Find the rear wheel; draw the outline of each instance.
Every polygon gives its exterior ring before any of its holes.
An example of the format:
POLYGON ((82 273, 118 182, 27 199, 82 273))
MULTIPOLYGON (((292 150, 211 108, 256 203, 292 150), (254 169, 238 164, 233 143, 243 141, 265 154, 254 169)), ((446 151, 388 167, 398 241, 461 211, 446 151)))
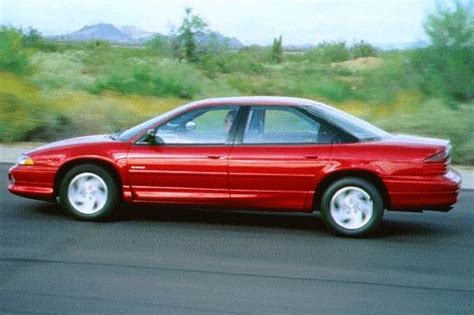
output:
POLYGON ((74 167, 66 173, 60 184, 59 197, 61 206, 78 219, 89 220, 97 220, 102 219, 111 214, 112 210, 117 206, 119 197, 118 187, 112 175, 107 171, 101 167, 93 164, 82 164, 74 167))
POLYGON ((324 221, 329 228, 334 232, 340 235, 351 236, 361 236, 375 231, 380 224, 382 220, 384 210, 383 207, 383 201, 380 193, 375 186, 366 180, 359 178, 348 177, 339 180, 330 185, 323 194, 321 202, 321 214, 324 221))

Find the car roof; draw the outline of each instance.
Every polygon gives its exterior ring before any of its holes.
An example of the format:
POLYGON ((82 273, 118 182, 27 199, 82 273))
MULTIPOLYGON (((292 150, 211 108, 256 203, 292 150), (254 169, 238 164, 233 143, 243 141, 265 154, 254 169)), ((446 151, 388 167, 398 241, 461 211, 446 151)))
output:
POLYGON ((241 96, 237 97, 228 97, 210 98, 197 101, 189 104, 196 107, 214 105, 222 105, 226 104, 231 105, 247 106, 258 105, 264 105, 287 106, 316 106, 327 107, 328 105, 308 99, 292 97, 274 96, 241 96))

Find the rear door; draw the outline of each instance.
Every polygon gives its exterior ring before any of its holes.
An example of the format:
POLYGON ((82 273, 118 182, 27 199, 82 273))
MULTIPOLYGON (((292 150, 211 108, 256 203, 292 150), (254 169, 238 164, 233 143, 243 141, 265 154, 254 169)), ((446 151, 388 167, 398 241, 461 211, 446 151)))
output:
POLYGON ((281 209, 291 211, 311 210, 316 183, 331 156, 331 130, 323 123, 310 116, 299 108, 284 106, 253 106, 246 109, 245 126, 242 126, 229 157, 229 187, 232 206, 242 208, 254 208, 281 209))

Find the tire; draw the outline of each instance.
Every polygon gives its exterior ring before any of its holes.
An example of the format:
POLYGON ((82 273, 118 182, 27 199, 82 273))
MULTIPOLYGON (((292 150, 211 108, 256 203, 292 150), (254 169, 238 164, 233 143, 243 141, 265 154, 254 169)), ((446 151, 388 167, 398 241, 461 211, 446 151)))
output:
POLYGON ((324 223, 335 233, 339 235, 356 237, 366 235, 374 232, 381 224, 384 211, 382 196, 376 187, 368 181, 364 179, 352 177, 346 177, 338 180, 331 184, 325 191, 322 196, 321 203, 321 213, 324 223))
POLYGON ((111 174, 103 168, 97 165, 91 164, 83 164, 74 167, 65 174, 60 184, 59 193, 59 203, 64 209, 76 218, 82 220, 97 221, 105 218, 110 215, 117 206, 119 202, 119 191, 117 183, 111 174))

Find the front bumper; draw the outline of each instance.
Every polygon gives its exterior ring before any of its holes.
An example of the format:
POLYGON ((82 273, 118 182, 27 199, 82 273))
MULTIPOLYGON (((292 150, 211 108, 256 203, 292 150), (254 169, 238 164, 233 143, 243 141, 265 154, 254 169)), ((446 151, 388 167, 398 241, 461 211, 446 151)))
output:
POLYGON ((384 179, 390 198, 390 210, 396 210, 419 211, 424 210, 449 211, 458 200, 461 188, 461 177, 459 173, 451 169, 446 174, 438 176, 431 176, 397 177, 384 179))
POLYGON ((48 167, 34 166, 23 166, 15 165, 9 169, 8 175, 9 181, 8 190, 12 193, 19 196, 35 199, 51 201, 54 200, 55 195, 54 188, 54 184, 55 170, 48 167))

